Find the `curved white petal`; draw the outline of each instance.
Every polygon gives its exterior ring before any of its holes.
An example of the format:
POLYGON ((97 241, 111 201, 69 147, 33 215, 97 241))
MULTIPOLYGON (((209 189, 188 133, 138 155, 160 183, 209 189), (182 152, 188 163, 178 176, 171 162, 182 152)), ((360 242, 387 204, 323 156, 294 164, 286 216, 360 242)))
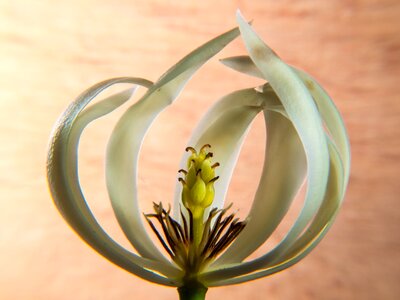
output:
POLYGON ((141 99, 126 111, 117 124, 110 139, 107 153, 106 176, 108 190, 117 219, 127 238, 139 253, 145 257, 160 260, 165 259, 148 235, 143 225, 137 197, 137 161, 143 139, 147 131, 158 114, 174 101, 193 74, 197 70, 209 59, 221 50, 239 34, 238 29, 234 29, 210 41, 191 53, 164 74, 147 92, 141 99))
MULTIPOLYGON (((230 265, 219 266, 219 269, 203 274, 203 279, 210 286, 218 286, 239 283, 269 275, 282 270, 296 263, 310 252, 318 243, 326 233, 331 225, 343 199, 349 175, 350 163, 350 151, 348 137, 342 120, 335 106, 329 97, 319 84, 307 74, 299 70, 292 68, 295 73, 294 77, 298 76, 297 80, 301 80, 313 98, 329 134, 325 136, 328 147, 330 160, 328 185, 324 191, 324 199, 320 206, 315 206, 314 212, 318 209, 317 213, 308 227, 300 236, 294 235, 289 239, 285 238, 276 248, 259 258, 248 262, 234 264, 235 251, 224 254, 230 258, 223 263, 234 262, 230 265)), ((273 88, 278 92, 268 74, 267 65, 257 64, 258 53, 252 58, 256 64, 248 57, 238 57, 221 60, 223 63, 241 72, 269 80, 273 88)), ((291 104, 285 106, 284 99, 278 95, 282 101, 287 111, 286 117, 292 118, 288 110, 291 104)), ((264 53, 266 61, 271 65, 271 53, 264 53)), ((255 40, 249 42, 253 46, 262 43, 253 36, 255 40)), ((253 235, 246 234, 246 243, 253 243, 249 239, 253 235)), ((303 143, 302 132, 298 131, 303 143)), ((306 152, 308 145, 304 145, 306 152)), ((273 64, 268 67, 273 69, 273 64)), ((256 52, 261 50, 256 48, 256 52)), ((278 73, 278 77, 282 75, 278 73)))
POLYGON ((180 283, 172 279, 179 274, 172 264, 165 264, 140 257, 126 250, 107 235, 96 221, 87 204, 81 190, 79 183, 77 165, 77 151, 80 135, 85 126, 94 119, 111 111, 129 98, 130 92, 125 92, 112 96, 108 99, 88 109, 87 113, 79 114, 91 100, 103 90, 112 85, 118 83, 145 84, 150 82, 145 80, 132 78, 117 78, 102 82, 85 91, 61 116, 53 133, 48 154, 47 168, 48 182, 55 203, 65 219, 78 234, 91 246, 102 255, 119 266, 147 280, 160 284, 171 286, 176 286, 180 283), (151 269, 164 274, 169 278, 153 273, 151 269))
POLYGON ((267 143, 263 171, 249 216, 247 225, 235 241, 215 263, 214 267, 220 265, 242 260, 249 253, 251 253, 271 235, 286 214, 305 177, 307 165, 302 144, 295 129, 291 121, 281 114, 274 112, 268 112, 268 105, 264 112, 267 131, 267 143))
MULTIPOLYGON (((312 96, 315 102, 328 131, 332 136, 334 143, 337 145, 339 153, 343 161, 345 168, 345 175, 344 180, 347 185, 349 177, 350 163, 350 154, 349 139, 342 119, 339 112, 334 103, 325 90, 320 85, 318 82, 305 72, 294 67, 292 68, 303 82, 312 96)), ((253 76, 264 79, 263 75, 254 63, 249 56, 238 56, 234 57, 231 57, 219 60, 225 65, 237 71, 253 76)))
POLYGON ((270 253, 267 266, 271 266, 277 264, 287 263, 290 260, 297 258, 300 253, 303 257, 313 249, 326 233, 329 227, 331 226, 343 200, 343 196, 346 188, 345 177, 346 169, 340 156, 338 149, 328 136, 326 138, 328 143, 330 156, 330 173, 326 192, 324 200, 315 217, 307 229, 285 253, 273 252, 270 253))
POLYGON ((327 232, 332 224, 340 206, 346 186, 343 181, 345 173, 341 159, 335 146, 332 142, 329 142, 330 164, 330 174, 328 182, 327 191, 323 202, 316 216, 309 227, 295 243, 283 253, 277 252, 279 259, 274 258, 272 254, 269 258, 271 259, 268 263, 264 265, 265 262, 260 260, 254 260, 250 262, 243 263, 236 267, 229 267, 208 273, 203 275, 203 280, 210 286, 221 286, 240 283, 264 277, 283 270, 291 266, 299 261, 309 253, 319 242, 327 232))
POLYGON ((323 120, 331 136, 333 141, 337 147, 340 156, 344 166, 344 184, 347 185, 350 173, 350 146, 349 140, 343 120, 339 112, 334 103, 325 90, 321 87, 319 83, 309 75, 303 71, 293 68, 306 85, 316 104, 323 120))
MULTIPOLYGON (((282 251, 290 247, 305 228, 312 218, 323 200, 326 188, 326 184, 328 179, 329 163, 329 155, 322 123, 316 106, 310 94, 302 82, 296 75, 289 66, 282 62, 270 48, 266 46, 253 30, 243 19, 238 12, 238 21, 240 30, 247 49, 252 59, 263 75, 266 80, 268 80, 281 102, 288 116, 292 122, 299 136, 305 150, 307 161, 307 175, 308 183, 304 206, 300 214, 295 223, 286 236, 275 249, 282 251)), ((245 250, 231 259, 227 256, 224 260, 233 263, 237 262, 251 254, 260 244, 254 242, 252 247, 237 247, 245 250)), ((245 241, 236 240, 237 245, 245 241)), ((261 197, 255 201, 263 201, 261 197)), ((248 218, 252 218, 251 213, 248 218)))

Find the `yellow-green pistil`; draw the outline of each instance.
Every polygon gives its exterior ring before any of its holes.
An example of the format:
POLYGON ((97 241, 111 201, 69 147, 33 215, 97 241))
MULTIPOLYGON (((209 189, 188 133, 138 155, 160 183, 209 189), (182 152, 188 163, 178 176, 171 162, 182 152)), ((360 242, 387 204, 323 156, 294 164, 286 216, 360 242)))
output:
POLYGON ((211 164, 212 153, 207 151, 211 146, 207 144, 202 147, 198 153, 194 148, 190 147, 186 148, 186 151, 191 151, 192 153, 187 162, 187 171, 182 169, 178 172, 184 173, 184 178, 179 178, 179 181, 183 184, 182 195, 182 202, 186 209, 191 212, 193 219, 194 243, 197 247, 200 244, 203 232, 204 223, 203 225, 205 209, 211 205, 214 199, 215 192, 214 187, 214 183, 219 177, 215 175, 215 167, 219 166, 219 163, 211 164))
POLYGON ((234 214, 224 216, 229 208, 223 209, 212 208, 206 215, 206 209, 212 205, 215 193, 214 184, 218 178, 215 174, 215 168, 220 165, 211 161, 213 155, 209 150, 211 145, 204 145, 198 152, 192 147, 187 148, 191 153, 187 163, 187 170, 178 170, 183 175, 179 180, 182 184, 182 202, 184 206, 181 210, 181 223, 170 217, 170 211, 164 209, 161 203, 153 205, 155 213, 144 215, 163 246, 173 260, 184 272, 185 281, 192 284, 197 282, 197 276, 202 270, 207 265, 226 249, 245 227, 246 223, 234 218, 234 214), (150 218, 155 218, 161 226, 161 230, 157 229, 150 218))

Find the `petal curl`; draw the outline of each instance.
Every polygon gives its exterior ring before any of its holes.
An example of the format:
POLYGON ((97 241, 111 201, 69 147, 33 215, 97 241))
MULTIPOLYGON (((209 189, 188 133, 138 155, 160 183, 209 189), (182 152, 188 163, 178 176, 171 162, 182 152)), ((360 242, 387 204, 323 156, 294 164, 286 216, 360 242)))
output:
MULTIPOLYGON (((305 200, 303 208, 295 223, 278 246, 282 251, 290 246, 304 229, 313 216, 323 200, 327 183, 329 167, 329 156, 323 126, 316 106, 310 94, 303 83, 296 75, 289 66, 279 59, 277 55, 264 43, 242 17, 238 12, 238 21, 243 40, 250 56, 265 78, 269 83, 279 98, 288 116, 292 122, 302 142, 307 158, 307 175, 308 182, 305 200)), ((236 256, 231 262, 236 262, 246 257, 252 253, 251 249, 247 247, 247 252, 240 253, 240 257, 236 256)), ((260 245, 253 244, 253 251, 260 245)))
MULTIPOLYGON (((332 136, 332 138, 337 147, 344 165, 345 174, 344 179, 345 183, 347 184, 349 178, 350 162, 350 153, 349 140, 344 123, 337 108, 331 98, 318 82, 308 74, 305 72, 292 66, 292 68, 303 82, 312 96, 315 102, 328 131, 332 136)), ((256 77, 264 79, 263 75, 254 63, 249 56, 238 56, 234 57, 231 57, 220 60, 224 65, 237 71, 256 77)))
POLYGON ((139 101, 129 108, 121 118, 114 129, 108 145, 106 171, 107 187, 117 219, 127 238, 135 248, 142 256, 159 260, 165 259, 148 235, 144 227, 137 197, 137 162, 142 142, 146 133, 158 114, 174 101, 193 74, 209 59, 221 50, 238 35, 239 31, 235 28, 208 42, 194 51, 184 58, 164 74, 147 92, 139 101))
MULTIPOLYGON (((258 37, 246 23, 239 18, 240 28, 251 57, 251 64, 248 63, 248 58, 231 59, 222 61, 237 70, 268 80, 285 108, 287 117, 292 121, 304 146, 307 158, 308 170, 308 188, 304 207, 294 226, 280 244, 271 251, 255 260, 239 264, 240 260, 246 256, 241 247, 236 247, 236 251, 226 254, 227 259, 222 262, 234 264, 223 266, 218 265, 219 270, 211 271, 203 275, 203 279, 212 286, 239 283, 275 273, 297 262, 316 246, 331 225, 343 198, 349 175, 350 153, 347 135, 341 118, 336 108, 326 93, 309 75, 285 65, 258 37), (314 126, 323 133, 322 123, 316 111, 316 107, 320 112, 330 135, 324 135, 325 144, 320 141, 320 133, 306 137, 312 128, 305 118, 314 118, 314 126), (324 167, 318 171, 315 161, 323 162, 324 158, 329 158, 330 164, 328 168, 324 167), (308 105, 309 113, 304 115, 294 101, 308 105), (309 193, 315 184, 320 189, 309 193), (312 148, 313 140, 316 151, 321 153, 314 153, 312 148), (306 230, 301 234, 311 219, 313 220, 306 230), (324 183, 329 173, 328 186, 324 183), (314 108, 309 104, 315 101, 314 108), (328 150, 328 157, 323 153, 328 150), (321 181, 317 175, 324 177, 321 181), (301 120, 303 116, 303 125, 301 120)), ((250 247, 244 243, 254 244, 254 240, 251 235, 247 235, 245 241, 241 244, 250 249, 259 247, 257 243, 250 247)), ((251 250, 247 250, 249 254, 251 250)))
POLYGON ((140 277, 155 283, 170 286, 176 286, 180 283, 172 279, 179 274, 172 264, 165 264, 140 257, 122 247, 106 234, 98 223, 89 208, 82 193, 79 183, 77 165, 77 151, 80 135, 86 125, 94 119, 108 113, 130 98, 130 93, 125 91, 109 98, 88 109, 87 113, 79 114, 91 100, 106 88, 116 83, 149 84, 148 80, 133 78, 116 78, 104 81, 88 89, 74 102, 68 108, 60 118, 53 132, 49 148, 47 164, 47 171, 49 187, 55 203, 62 215, 71 226, 89 245, 106 258, 128 271, 140 277), (165 277, 150 271, 154 270, 165 275, 165 277))

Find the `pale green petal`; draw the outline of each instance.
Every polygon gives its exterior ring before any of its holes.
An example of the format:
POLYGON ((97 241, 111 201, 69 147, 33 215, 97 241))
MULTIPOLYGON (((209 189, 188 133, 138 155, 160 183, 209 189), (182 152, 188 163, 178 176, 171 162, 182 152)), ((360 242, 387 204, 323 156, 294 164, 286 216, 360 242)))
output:
POLYGON ((309 253, 319 242, 327 232, 332 224, 340 206, 343 196, 345 188, 343 181, 345 172, 339 154, 333 143, 329 143, 330 163, 330 172, 326 194, 323 202, 316 216, 309 227, 297 241, 288 249, 283 253, 280 252, 279 259, 270 256, 270 260, 266 265, 264 259, 258 259, 235 266, 222 269, 204 274, 202 278, 208 286, 220 286, 240 283, 267 276, 285 269, 291 266, 299 261, 309 253), (260 271, 256 270, 263 269, 260 271))
POLYGON ((307 167, 303 147, 301 142, 290 120, 281 114, 274 112, 270 112, 264 111, 267 131, 267 143, 263 171, 248 219, 248 223, 242 232, 234 242, 214 265, 215 266, 241 261, 250 253, 254 252, 273 232, 286 214, 305 177, 307 167))
POLYGON ((71 130, 71 135, 80 135, 81 133, 88 124, 94 120, 99 118, 111 112, 119 107, 130 99, 132 95, 136 90, 138 86, 134 86, 134 87, 113 95, 104 99, 93 105, 84 108, 78 115, 74 121, 74 125, 71 130))
MULTIPOLYGON (((239 12, 238 17, 239 27, 244 41, 251 58, 274 90, 280 100, 295 128, 303 145, 307 159, 307 175, 308 183, 304 206, 300 214, 295 223, 286 236, 274 250, 280 251, 284 251, 292 245, 311 220, 321 204, 324 198, 328 178, 329 166, 329 154, 322 122, 315 104, 309 92, 303 83, 289 66, 279 59, 273 51, 267 46, 262 41, 247 23, 243 20, 239 12)), ((246 253, 243 255, 248 255, 252 253, 246 253)))
MULTIPOLYGON (((332 135, 333 140, 337 146, 341 157, 345 166, 345 175, 344 179, 346 183, 348 182, 350 166, 350 154, 349 141, 343 121, 334 103, 324 89, 320 86, 318 82, 305 72, 293 67, 292 68, 303 82, 312 96, 316 104, 329 133, 332 135)), ((263 75, 254 63, 249 56, 238 56, 222 59, 221 62, 225 65, 240 72, 256 77, 263 78, 263 75)))
POLYGON ((163 75, 136 104, 129 108, 116 125, 109 142, 107 154, 106 172, 107 186, 116 216, 120 225, 128 239, 138 252, 145 257, 162 260, 163 256, 147 234, 142 222, 142 213, 139 207, 137 196, 137 174, 138 158, 143 139, 147 131, 158 114, 174 101, 193 74, 197 70, 209 59, 221 50, 239 34, 238 29, 234 29, 205 44, 187 56, 163 75))
MULTIPOLYGON (((345 128, 342 120, 336 108, 331 100, 324 90, 308 75, 303 72, 293 68, 306 85, 313 97, 323 118, 328 131, 335 142, 330 142, 329 147, 331 162, 329 182, 325 199, 314 220, 304 233, 290 248, 285 251, 274 251, 269 253, 260 260, 256 260, 236 268, 232 266, 216 272, 205 275, 207 279, 213 281, 213 278, 220 281, 210 284, 217 286, 238 283, 266 276, 284 269, 296 263, 313 249, 326 233, 331 225, 343 199, 344 194, 348 179, 350 158, 349 144, 345 128), (258 269, 265 269, 249 275, 223 280, 223 278, 228 278, 256 271, 258 269)), ((230 61, 227 65, 251 75, 260 76, 259 71, 255 71, 256 67, 249 57, 240 57, 239 59, 235 58, 230 58, 222 62, 230 61)))
POLYGON ((77 149, 81 132, 88 123, 94 119, 108 113, 128 99, 130 93, 125 91, 89 108, 86 113, 79 114, 93 98, 106 88, 117 83, 152 84, 145 80, 133 78, 117 78, 102 82, 85 91, 65 112, 60 118, 53 132, 48 156, 47 169, 49 186, 55 203, 65 219, 78 234, 91 246, 102 255, 122 268, 147 280, 172 287, 180 284, 172 279, 180 274, 172 264, 165 264, 140 257, 128 251, 119 245, 104 232, 89 209, 81 190, 79 183, 77 165, 77 149), (150 268, 165 275, 169 278, 154 273, 150 268))
POLYGON ((239 31, 237 27, 211 40, 193 51, 168 70, 165 74, 163 74, 155 84, 153 90, 165 85, 170 81, 174 79, 179 75, 183 73, 188 70, 195 71, 193 68, 197 69, 202 66, 205 62, 214 56, 239 35, 239 31))
POLYGON ((316 104, 328 131, 332 137, 334 143, 335 143, 344 166, 344 184, 347 185, 350 173, 350 145, 349 140, 343 120, 333 101, 319 83, 309 75, 303 71, 293 68, 305 84, 313 97, 316 104))
POLYGON ((346 189, 346 184, 344 180, 345 176, 346 170, 340 157, 338 149, 332 141, 327 137, 330 155, 330 173, 325 198, 315 217, 310 225, 300 238, 295 242, 293 246, 288 249, 285 254, 281 253, 270 257, 271 259, 267 265, 270 266, 277 264, 286 263, 291 260, 296 258, 301 254, 303 257, 311 251, 327 232, 329 228, 332 224, 343 200, 344 193, 346 189))

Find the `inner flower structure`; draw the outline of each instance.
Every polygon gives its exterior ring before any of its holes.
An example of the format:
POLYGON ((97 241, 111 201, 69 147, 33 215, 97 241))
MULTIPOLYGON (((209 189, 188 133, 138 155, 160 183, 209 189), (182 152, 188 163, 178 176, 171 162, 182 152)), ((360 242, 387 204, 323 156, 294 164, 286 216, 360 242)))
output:
POLYGON ((154 203, 154 213, 145 214, 148 223, 171 258, 185 273, 184 277, 189 280, 198 274, 233 242, 246 225, 246 221, 239 221, 234 214, 226 215, 230 206, 224 209, 213 208, 206 214, 206 209, 212 205, 215 193, 214 183, 219 177, 215 175, 215 168, 219 166, 219 162, 212 164, 213 153, 207 150, 212 146, 205 144, 198 153, 193 147, 187 147, 186 151, 192 152, 187 162, 187 170, 182 169, 178 171, 184 176, 178 179, 182 184, 182 201, 184 208, 180 208, 180 214, 181 222, 172 218, 170 214, 170 209, 166 210, 161 203, 154 203), (158 221, 162 230, 158 230, 151 220, 153 218, 158 221))

